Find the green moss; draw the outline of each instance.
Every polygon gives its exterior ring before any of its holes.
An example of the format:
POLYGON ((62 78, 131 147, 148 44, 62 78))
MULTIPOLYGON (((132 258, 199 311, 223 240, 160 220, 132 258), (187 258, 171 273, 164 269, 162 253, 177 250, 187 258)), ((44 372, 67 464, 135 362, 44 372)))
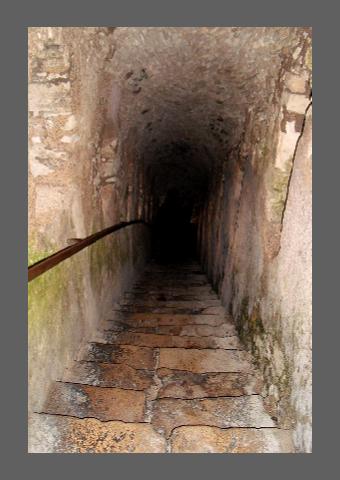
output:
POLYGON ((101 288, 102 280, 105 272, 111 272, 113 275, 120 270, 122 266, 132 261, 130 253, 129 234, 126 232, 119 232, 103 239, 97 242, 90 247, 90 265, 91 281, 94 288, 99 289, 101 288))
POLYGON ((270 201, 273 219, 279 222, 281 221, 282 212, 286 201, 288 185, 289 181, 290 174, 290 170, 285 172, 278 169, 275 169, 274 175, 272 179, 271 194, 271 199, 270 201))
POLYGON ((28 247, 28 266, 30 266, 39 261, 49 256, 55 252, 55 251, 56 250, 51 247, 43 249, 38 249, 31 244, 29 244, 28 247))
POLYGON ((29 328, 33 328, 35 330, 48 324, 52 320, 53 312, 57 304, 61 302, 65 295, 68 283, 68 269, 62 264, 61 264, 52 269, 28 283, 28 314, 29 328))
POLYGON ((250 346, 251 350, 254 355, 256 354, 256 349, 254 339, 259 335, 262 339, 265 334, 265 330, 263 324, 260 314, 260 308, 258 303, 252 309, 251 313, 249 315, 249 298, 245 297, 242 301, 238 318, 237 322, 238 332, 242 342, 250 346))

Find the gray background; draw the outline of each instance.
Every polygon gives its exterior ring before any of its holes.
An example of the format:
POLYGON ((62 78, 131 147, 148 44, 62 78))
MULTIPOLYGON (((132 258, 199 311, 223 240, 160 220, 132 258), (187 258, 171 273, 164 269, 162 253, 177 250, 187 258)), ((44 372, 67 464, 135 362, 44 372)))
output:
POLYGON ((2 377, 1 478, 72 478, 134 478, 230 478, 297 478, 320 477, 331 478, 338 475, 335 449, 339 443, 336 425, 338 409, 338 363, 339 313, 335 305, 338 297, 337 258, 339 237, 332 227, 339 223, 339 201, 336 197, 338 176, 334 170, 339 169, 339 158, 334 147, 338 137, 337 105, 339 76, 338 72, 339 44, 335 2, 321 1, 317 7, 310 1, 238 1, 234 3, 209 0, 205 2, 193 1, 108 1, 82 2, 59 0, 54 2, 29 0, 25 2, 12 1, 1 4, 1 92, 2 102, 1 168, 2 250, 2 296, 1 321, 5 331, 1 337, 2 377), (314 340, 314 439, 313 454, 281 455, 270 454, 262 455, 159 455, 155 454, 135 455, 60 455, 27 454, 26 400, 27 396, 27 289, 26 285, 27 231, 27 26, 102 26, 313 26, 314 68, 313 82, 317 89, 316 112, 314 123, 314 318, 313 326, 314 340))

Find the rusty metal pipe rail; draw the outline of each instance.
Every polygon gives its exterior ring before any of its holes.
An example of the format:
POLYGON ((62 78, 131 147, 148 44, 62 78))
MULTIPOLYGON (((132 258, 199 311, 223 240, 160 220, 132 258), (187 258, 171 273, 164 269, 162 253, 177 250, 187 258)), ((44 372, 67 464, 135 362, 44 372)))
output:
POLYGON ((89 236, 84 239, 80 240, 75 244, 67 247, 43 259, 28 267, 28 280, 29 282, 52 268, 61 262, 102 238, 112 233, 134 224, 143 224, 150 227, 150 224, 143 220, 131 220, 133 221, 123 222, 106 228, 89 236))

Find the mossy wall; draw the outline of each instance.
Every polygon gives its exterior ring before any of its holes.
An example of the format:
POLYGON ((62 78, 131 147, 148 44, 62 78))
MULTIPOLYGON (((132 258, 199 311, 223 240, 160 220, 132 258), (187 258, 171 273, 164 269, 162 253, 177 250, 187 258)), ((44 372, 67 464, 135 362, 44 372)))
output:
POLYGON ((263 374, 267 389, 268 399, 272 403, 280 425, 293 430, 296 450, 300 452, 311 451, 311 231, 311 111, 306 80, 310 75, 308 63, 303 63, 287 76, 289 84, 282 77, 282 87, 276 106, 268 106, 266 122, 262 122, 264 115, 254 112, 250 121, 246 123, 243 141, 238 148, 231 151, 222 172, 217 172, 211 183, 208 199, 201 213, 199 242, 202 262, 210 280, 235 320, 241 338, 254 357, 263 374), (215 194, 222 188, 222 197, 215 194))
POLYGON ((101 322, 111 318, 113 304, 137 276, 147 258, 149 249, 149 229, 142 225, 133 225, 100 240, 30 282, 28 288, 29 393, 29 410, 42 409, 47 391, 51 382, 61 377, 66 365, 75 358, 88 341, 95 338, 101 322))

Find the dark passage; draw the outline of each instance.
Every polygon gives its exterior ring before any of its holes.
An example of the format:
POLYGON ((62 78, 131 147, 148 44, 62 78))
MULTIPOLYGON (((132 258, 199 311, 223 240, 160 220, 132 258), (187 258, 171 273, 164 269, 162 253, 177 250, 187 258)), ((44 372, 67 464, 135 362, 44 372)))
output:
POLYGON ((153 242, 153 256, 156 261, 164 264, 169 263, 175 263, 196 258, 196 253, 197 226, 193 217, 194 209, 193 201, 187 199, 176 189, 171 189, 168 192, 163 203, 160 207, 154 223, 153 242))

